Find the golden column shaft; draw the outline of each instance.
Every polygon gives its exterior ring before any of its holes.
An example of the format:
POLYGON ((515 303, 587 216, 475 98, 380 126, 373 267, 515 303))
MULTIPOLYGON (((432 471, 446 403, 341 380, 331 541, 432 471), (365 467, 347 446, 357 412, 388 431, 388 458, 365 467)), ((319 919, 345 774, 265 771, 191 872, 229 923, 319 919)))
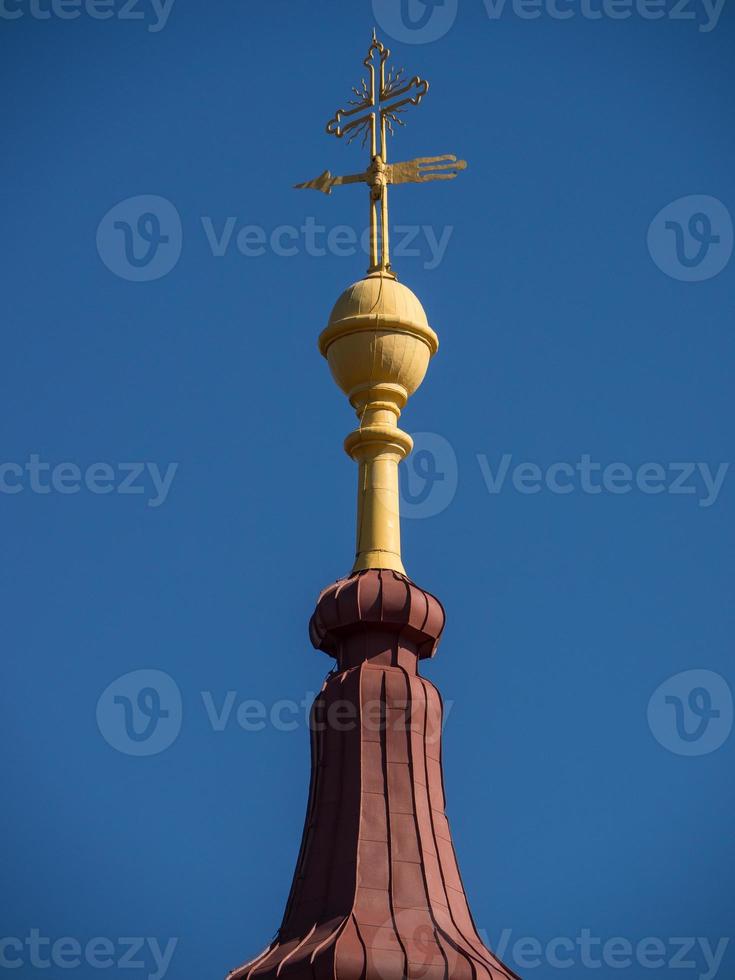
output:
POLYGON ((358 464, 357 526, 354 571, 372 568, 389 568, 405 574, 401 558, 398 464, 410 453, 413 446, 412 438, 396 426, 397 404, 373 402, 364 408, 355 406, 362 419, 362 425, 345 439, 345 450, 358 464))

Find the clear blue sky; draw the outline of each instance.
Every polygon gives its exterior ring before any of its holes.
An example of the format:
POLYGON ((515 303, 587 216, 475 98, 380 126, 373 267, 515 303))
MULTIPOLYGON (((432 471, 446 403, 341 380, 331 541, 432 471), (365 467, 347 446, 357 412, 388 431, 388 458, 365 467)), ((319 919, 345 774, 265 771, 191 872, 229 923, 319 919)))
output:
MULTIPOLYGON (((709 975, 701 944, 681 955, 670 937, 704 937, 713 948, 733 931, 733 671, 733 496, 732 447, 733 275, 728 219, 735 211, 735 140, 732 119, 734 7, 713 15, 691 0, 688 20, 665 8, 570 2, 517 9, 468 0, 423 12, 397 3, 176 1, 167 16, 144 0, 125 18, 122 5, 49 9, 50 0, 5 0, 0 25, 3 224, 2 515, 4 798, 0 827, 7 847, 1 936, 12 977, 53 977, 29 936, 77 940, 81 963, 62 970, 71 980, 97 978, 107 958, 124 978, 156 976, 148 944, 132 972, 122 964, 124 937, 178 939, 166 975, 177 980, 217 978, 265 945, 279 924, 298 850, 308 786, 308 735, 302 715, 293 731, 271 722, 280 700, 300 702, 319 688, 330 661, 309 647, 306 626, 318 591, 351 567, 356 472, 340 446, 354 419, 315 346, 337 294, 365 272, 366 258, 348 245, 367 217, 363 190, 341 187, 330 197, 291 189, 298 180, 361 169, 365 154, 323 134, 324 123, 357 82, 373 24, 408 70, 430 78, 431 91, 392 143, 394 160, 453 151, 470 162, 456 182, 395 190, 393 221, 416 229, 413 254, 394 260, 401 279, 420 295, 442 347, 401 422, 424 440, 405 488, 404 556, 410 576, 443 599, 449 622, 436 660, 423 669, 451 704, 443 745, 449 816, 473 913, 493 946, 510 929, 504 957, 528 978, 558 977, 546 945, 556 937, 576 945, 570 975, 649 977, 667 970, 585 966, 582 937, 661 940, 661 960, 695 961, 684 977, 709 975), (534 968, 513 945, 526 936, 544 948, 534 968), (307 229, 343 225, 323 253, 307 229), (269 721, 255 732, 257 708, 236 716, 246 700, 262 701, 269 721), (137 742, 120 721, 134 707, 137 742), (507 477, 490 493, 506 454, 507 477), (231 690, 231 715, 216 721, 231 690), (430 245, 450 234, 441 257, 430 245)), ((735 971, 735 940, 715 973, 724 980, 735 971)))

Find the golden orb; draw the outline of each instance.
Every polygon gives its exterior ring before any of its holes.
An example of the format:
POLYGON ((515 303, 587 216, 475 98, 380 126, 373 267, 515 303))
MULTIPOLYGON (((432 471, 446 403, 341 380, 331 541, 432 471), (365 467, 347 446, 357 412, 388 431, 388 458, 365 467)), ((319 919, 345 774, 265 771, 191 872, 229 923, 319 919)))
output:
POLYGON ((348 287, 338 299, 330 315, 327 326, 319 337, 319 349, 327 359, 336 382, 349 398, 359 415, 364 409, 368 390, 380 399, 394 402, 397 418, 407 399, 419 387, 425 376, 429 361, 438 349, 438 337, 429 325, 426 314, 419 300, 411 290, 387 273, 373 273, 348 287))

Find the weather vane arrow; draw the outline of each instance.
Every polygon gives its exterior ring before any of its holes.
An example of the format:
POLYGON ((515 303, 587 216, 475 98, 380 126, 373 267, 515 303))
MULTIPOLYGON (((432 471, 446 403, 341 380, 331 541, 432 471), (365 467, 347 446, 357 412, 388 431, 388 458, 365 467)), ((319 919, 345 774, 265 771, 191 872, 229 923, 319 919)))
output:
POLYGON ((370 272, 382 272, 394 275, 390 264, 388 202, 388 185, 454 179, 468 164, 451 154, 421 158, 393 164, 387 163, 387 136, 395 134, 395 127, 406 125, 402 117, 410 105, 418 106, 428 91, 428 82, 416 76, 406 80, 404 69, 386 69, 390 51, 373 34, 373 39, 364 62, 369 77, 361 79, 360 87, 353 87, 354 98, 348 101, 349 108, 339 108, 326 125, 327 133, 350 141, 362 135, 362 146, 370 140, 370 162, 365 172, 343 176, 333 175, 327 170, 312 180, 295 185, 299 189, 313 189, 330 195, 334 187, 356 183, 366 183, 370 191, 370 272))

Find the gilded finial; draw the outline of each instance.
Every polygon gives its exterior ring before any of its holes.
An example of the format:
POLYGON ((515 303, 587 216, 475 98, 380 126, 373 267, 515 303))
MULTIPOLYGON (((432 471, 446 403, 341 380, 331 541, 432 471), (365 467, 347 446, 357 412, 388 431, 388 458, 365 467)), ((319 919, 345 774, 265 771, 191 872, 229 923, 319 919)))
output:
POLYGON ((369 187, 370 265, 367 276, 347 289, 338 300, 319 339, 320 350, 327 360, 334 378, 353 406, 359 421, 358 428, 345 438, 345 450, 358 465, 358 500, 354 573, 368 569, 389 569, 405 575, 401 554, 398 479, 398 465, 412 451, 413 439, 396 424, 408 400, 423 381, 430 360, 438 348, 438 340, 417 297, 397 280, 390 264, 388 198, 388 185, 453 179, 467 164, 450 153, 389 164, 387 148, 388 137, 405 124, 403 116, 410 106, 418 106, 428 91, 428 82, 417 76, 407 78, 404 69, 388 68, 390 53, 374 33, 364 62, 367 72, 344 108, 339 108, 326 125, 326 132, 350 143, 359 136, 371 148, 367 168, 360 173, 334 177, 328 170, 312 180, 296 185, 330 194, 334 187, 359 182, 369 187))
POLYGON ((327 170, 312 180, 295 185, 298 189, 315 189, 330 195, 333 187, 353 183, 367 183, 370 193, 370 266, 368 271, 394 275, 390 262, 388 185, 453 179, 468 164, 451 154, 429 157, 420 157, 410 161, 393 164, 388 163, 387 139, 396 133, 396 128, 405 126, 403 116, 410 105, 418 106, 428 91, 429 82, 416 75, 407 80, 404 68, 386 68, 391 51, 379 41, 374 27, 372 41, 364 63, 369 75, 352 88, 354 98, 348 99, 347 108, 339 108, 326 125, 326 132, 339 138, 347 137, 348 144, 361 135, 362 147, 370 143, 370 159, 367 169, 361 173, 335 177, 327 170))

